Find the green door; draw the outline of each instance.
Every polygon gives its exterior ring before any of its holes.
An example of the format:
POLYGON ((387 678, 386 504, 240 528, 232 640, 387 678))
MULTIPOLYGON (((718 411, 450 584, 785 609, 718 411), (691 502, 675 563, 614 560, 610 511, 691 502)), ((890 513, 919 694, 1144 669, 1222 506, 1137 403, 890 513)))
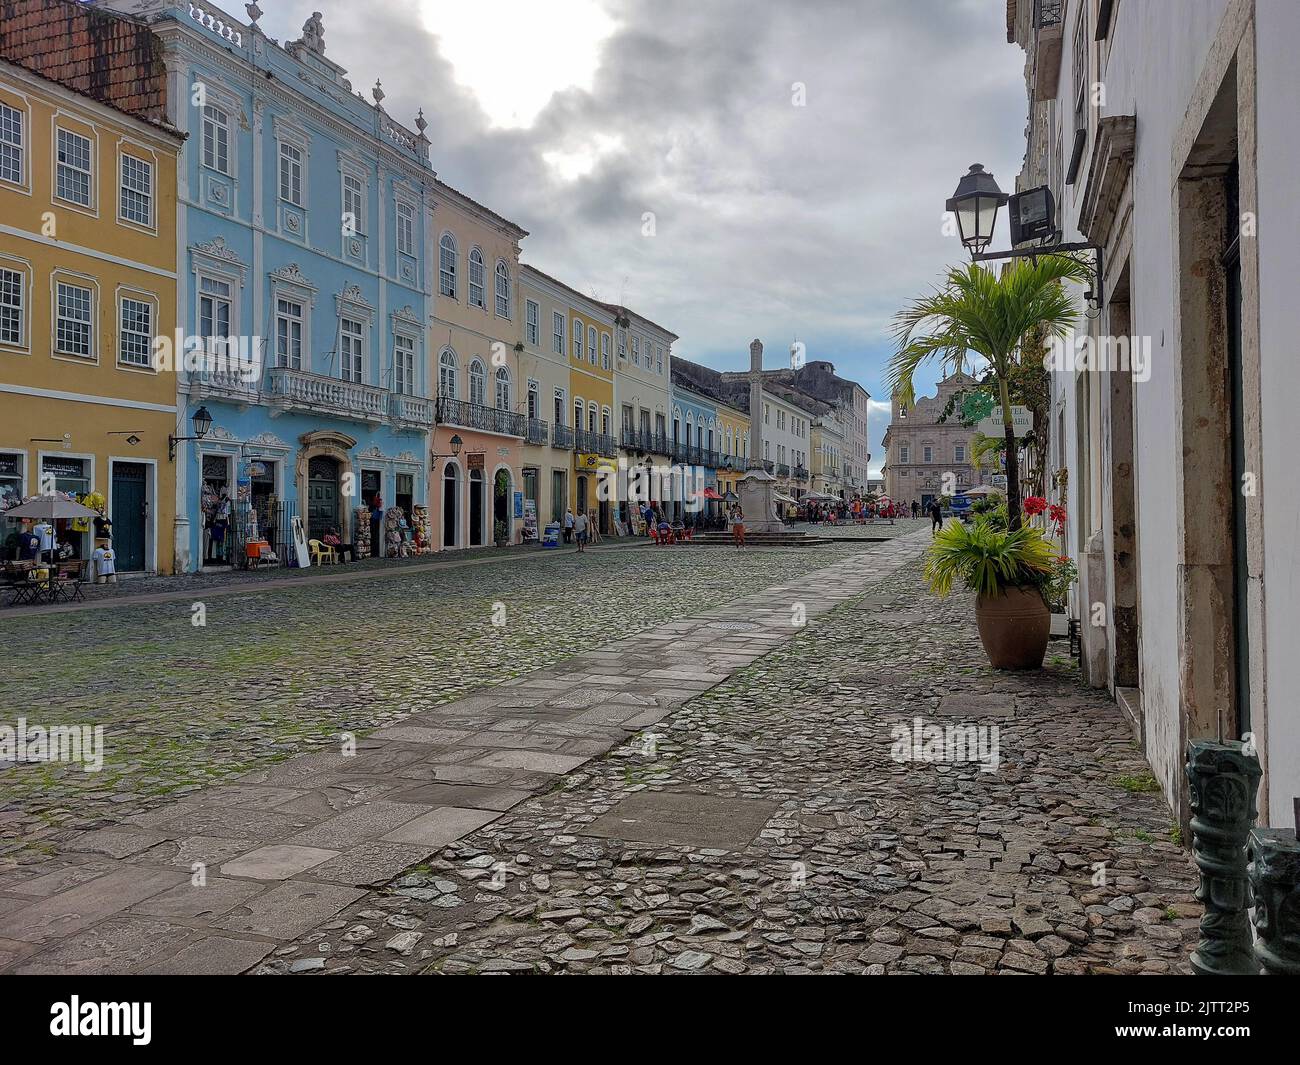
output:
POLYGON ((309 461, 307 535, 308 539, 321 539, 329 530, 339 527, 338 498, 338 462, 328 456, 316 456, 309 461))
POLYGON ((138 463, 114 463, 112 478, 112 510, 111 517, 116 570, 128 572, 144 570, 146 557, 146 525, 148 513, 146 466, 138 463))

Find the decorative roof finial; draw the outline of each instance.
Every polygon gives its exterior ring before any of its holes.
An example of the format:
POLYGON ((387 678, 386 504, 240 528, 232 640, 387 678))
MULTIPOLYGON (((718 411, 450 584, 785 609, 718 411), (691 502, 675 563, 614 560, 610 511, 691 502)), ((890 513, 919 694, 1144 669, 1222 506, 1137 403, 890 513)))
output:
POLYGON ((385 97, 385 94, 382 88, 380 80, 377 78, 376 82, 371 92, 377 106, 380 104, 385 97))
POLYGON ((245 10, 250 20, 250 24, 254 27, 258 28, 257 23, 263 13, 262 9, 258 5, 255 0, 253 2, 245 4, 245 10))

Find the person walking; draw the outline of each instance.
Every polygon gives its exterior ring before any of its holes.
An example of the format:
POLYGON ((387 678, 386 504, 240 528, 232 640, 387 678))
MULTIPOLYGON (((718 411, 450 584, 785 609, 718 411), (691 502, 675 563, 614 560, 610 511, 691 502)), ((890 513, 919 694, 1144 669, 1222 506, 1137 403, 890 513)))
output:
POLYGON ((743 513, 739 505, 733 505, 730 515, 734 545, 738 548, 745 548, 745 528, 744 524, 743 513))
POLYGON ((914 499, 911 503, 911 517, 915 520, 919 515, 919 505, 918 501, 914 499))
POLYGON ((563 532, 564 542, 567 543, 572 542, 573 534, 575 523, 575 517, 572 508, 566 507, 563 532))
POLYGON ((585 512, 579 512, 574 520, 574 530, 578 553, 585 553, 585 549, 588 539, 589 520, 585 512))
POLYGON ((942 513, 942 509, 938 499, 933 499, 928 509, 928 512, 932 520, 932 534, 936 533, 942 526, 943 522, 942 513))

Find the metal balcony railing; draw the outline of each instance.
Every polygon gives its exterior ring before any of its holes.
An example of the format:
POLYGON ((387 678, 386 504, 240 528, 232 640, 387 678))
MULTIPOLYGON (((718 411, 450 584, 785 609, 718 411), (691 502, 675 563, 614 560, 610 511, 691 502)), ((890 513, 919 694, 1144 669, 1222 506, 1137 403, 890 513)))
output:
POLYGON ((575 447, 580 453, 595 454, 607 457, 616 457, 618 453, 618 445, 616 440, 611 434, 604 434, 596 431, 578 429, 575 434, 575 447))
POLYGON ((1063 22, 1065 0, 1035 0, 1034 13, 1034 23, 1036 27, 1056 26, 1063 22))
POLYGON ((791 474, 791 467, 785 463, 776 463, 775 473, 777 477, 789 478, 791 474))
POLYGON ((809 470, 801 466, 794 466, 792 472, 793 478, 800 481, 807 481, 809 477, 809 470))
POLYGON ((548 423, 537 419, 529 418, 526 423, 525 436, 525 443, 532 445, 546 445, 548 438, 548 423))
POLYGON ((278 366, 269 371, 267 378, 267 391, 274 405, 284 408, 323 413, 367 421, 384 422, 388 412, 388 392, 378 387, 278 366))
POLYGON ((644 429, 637 429, 625 426, 621 429, 620 442, 623 449, 657 454, 670 455, 672 446, 665 434, 652 432, 644 429))
POLYGON ((522 438, 525 434, 525 415, 505 410, 440 396, 437 402, 437 423, 522 438))
POLYGON ((551 446, 558 449, 573 450, 575 442, 575 433, 573 429, 563 425, 557 424, 552 427, 551 438, 551 446))

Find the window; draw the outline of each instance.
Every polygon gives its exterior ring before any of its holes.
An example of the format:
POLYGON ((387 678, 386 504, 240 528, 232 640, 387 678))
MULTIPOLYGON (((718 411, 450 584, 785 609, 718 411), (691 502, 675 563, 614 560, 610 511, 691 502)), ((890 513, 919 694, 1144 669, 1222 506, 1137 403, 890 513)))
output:
POLYGON ((24 113, 0 102, 0 180, 18 184, 23 184, 25 170, 24 163, 24 113))
POLYGON ((575 318, 572 321, 572 357, 580 362, 583 358, 583 325, 579 319, 575 318))
POLYGON ((22 346, 24 342, 24 294, 23 289, 24 273, 0 267, 0 343, 16 346, 22 346))
POLYGON ((933 459, 933 451, 932 447, 927 445, 923 447, 923 462, 927 464, 932 463, 933 459))
POLYGON ((601 333, 601 367, 605 369, 610 369, 610 336, 606 333, 601 333))
POLYGON ((229 149, 230 119, 228 114, 220 108, 210 104, 204 106, 202 126, 203 166, 224 174, 229 174, 229 149))
POLYGON ((508 370, 504 367, 498 367, 495 373, 495 403, 497 410, 511 411, 510 379, 508 370))
POLYGON ((954 446, 954 454, 955 462, 960 463, 965 461, 965 446, 959 444, 954 446))
POLYGON ((152 204, 152 163, 124 153, 121 157, 121 171, 119 211, 120 217, 124 220, 148 227, 153 225, 152 204))
POLYGON ((561 388, 555 388, 553 396, 553 411, 554 421, 556 426, 563 426, 565 422, 564 414, 565 410, 565 390, 561 388))
POLYGON ((640 353, 639 338, 633 336, 631 344, 632 362, 636 365, 640 365, 640 353))
POLYGON ((25 455, 20 452, 0 452, 0 507, 19 504, 23 497, 25 455))
POLYGON ((409 336, 397 335, 394 339, 395 392, 406 395, 413 395, 415 391, 415 340, 409 336))
POLYGON ((134 298, 122 297, 120 307, 120 319, 118 360, 125 365, 149 367, 153 333, 152 326, 152 303, 134 298))
POLYGON ((468 279, 469 289, 469 305, 485 309, 485 267, 482 255, 478 248, 473 248, 469 257, 468 279))
POLYGON ((444 234, 440 241, 440 294, 452 299, 456 299, 456 258, 457 252, 456 243, 451 234, 444 234))
POLYGON ((526 303, 526 339, 528 344, 535 347, 539 345, 540 335, 540 308, 537 302, 528 299, 526 303))
POLYGON ((535 380, 529 380, 527 387, 527 417, 531 420, 537 420, 540 416, 540 406, 539 383, 535 380))
POLYGON ((455 355, 449 349, 440 355, 439 382, 439 396, 451 399, 455 399, 457 395, 457 373, 455 355))
POLYGON ((495 310, 498 317, 509 319, 511 315, 510 284, 510 279, 507 265, 502 261, 498 261, 495 272, 495 310))
POLYGON ((625 332, 620 329, 618 333, 618 357, 625 360, 627 356, 627 337, 625 332))
POLYGON ((663 370, 663 351, 662 347, 656 346, 656 372, 662 374, 663 370))
POLYGON ((485 405, 486 378, 484 364, 477 358, 471 362, 469 370, 469 402, 474 405, 479 406, 485 405))
POLYGON ((910 462, 910 448, 906 445, 901 445, 899 449, 899 460, 901 464, 906 464, 910 462))
POLYGON ((342 380, 360 383, 363 381, 364 356, 364 327, 361 322, 343 317, 340 321, 340 359, 342 380))
POLYGON ((597 429, 597 424, 598 410, 596 404, 590 403, 588 410, 588 432, 595 433, 597 429))
POLYGON ((609 409, 603 407, 601 411, 601 431, 604 435, 609 436, 611 427, 611 413, 609 409))
POLYGON ((556 354, 563 354, 564 348, 565 319, 563 314, 559 312, 553 312, 553 349, 556 354))
POLYGON ((577 430, 581 430, 583 426, 585 409, 583 401, 579 398, 575 398, 574 405, 574 416, 573 427, 577 430))
POLYGON ((415 212, 409 204, 402 202, 397 202, 396 209, 397 247, 400 254, 415 256, 414 222, 415 212))
POLYGON ((91 165, 92 149, 91 142, 87 137, 59 128, 57 132, 56 196, 63 200, 89 207, 91 203, 91 165))
POLYGON ((59 281, 57 285, 57 310, 56 349, 57 353, 85 357, 92 357, 92 317, 93 291, 89 288, 59 281))
POLYGON ((364 193, 362 181, 352 174, 344 174, 342 178, 342 201, 343 219, 345 223, 351 222, 351 232, 358 234, 364 234, 365 230, 364 217, 364 193))
POLYGON ((303 310, 302 303, 280 298, 277 301, 276 324, 276 349, 278 366, 298 370, 302 369, 302 342, 303 310))
MULTIPOLYGON (((228 282, 201 276, 199 284, 199 323, 201 335, 211 340, 217 339, 223 342, 230 336, 232 309, 231 286, 228 282)), ((209 343, 209 351, 215 346, 209 343)))
POLYGON ((597 365, 598 354, 597 331, 595 327, 588 327, 588 353, 591 365, 597 365))
POLYGON ((279 147, 279 195, 280 199, 298 206, 302 206, 301 178, 302 174, 302 151, 294 145, 281 143, 279 147))

